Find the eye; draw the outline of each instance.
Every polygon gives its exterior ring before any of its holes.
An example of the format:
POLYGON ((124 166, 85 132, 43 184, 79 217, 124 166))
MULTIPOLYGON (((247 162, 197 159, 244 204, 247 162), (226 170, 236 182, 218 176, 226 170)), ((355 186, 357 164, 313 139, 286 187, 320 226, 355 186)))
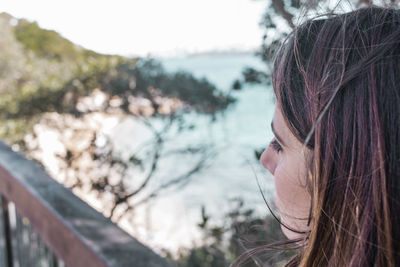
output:
POLYGON ((279 153, 280 152, 283 150, 281 145, 280 145, 276 139, 273 139, 270 143, 270 145, 275 151, 279 153))

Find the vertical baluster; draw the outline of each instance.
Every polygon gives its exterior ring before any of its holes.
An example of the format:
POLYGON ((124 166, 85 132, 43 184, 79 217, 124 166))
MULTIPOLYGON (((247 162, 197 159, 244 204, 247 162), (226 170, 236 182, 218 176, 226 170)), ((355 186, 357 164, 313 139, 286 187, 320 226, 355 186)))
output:
POLYGON ((28 224, 26 225, 27 239, 27 261, 30 265, 32 262, 32 254, 34 253, 32 253, 31 236, 31 228, 30 224, 28 224))
POLYGON ((17 252, 17 256, 19 264, 20 267, 22 267, 26 266, 24 260, 25 262, 25 247, 23 241, 23 225, 21 216, 16 211, 16 236, 17 252))
POLYGON ((52 250, 49 249, 48 262, 48 266, 50 267, 54 267, 54 258, 52 250))
POLYGON ((58 267, 58 259, 56 255, 52 252, 51 251, 50 260, 50 267, 58 267))
POLYGON ((37 252, 36 235, 37 235, 31 225, 29 228, 29 239, 30 253, 29 258, 30 266, 35 267, 37 266, 37 252))
POLYGON ((52 253, 51 249, 49 249, 46 245, 45 247, 45 251, 46 257, 45 266, 48 267, 52 267, 52 253))
POLYGON ((38 236, 38 240, 39 256, 39 265, 40 267, 44 267, 45 265, 46 259, 45 244, 41 238, 39 234, 38 236))
POLYGON ((11 232, 9 216, 8 202, 7 199, 2 196, 1 197, 2 202, 1 200, 3 218, 4 234, 5 243, 7 259, 7 266, 10 267, 14 267, 13 262, 13 255, 11 237, 11 232))
POLYGON ((59 267, 58 263, 58 259, 54 252, 52 251, 54 250, 48 249, 48 267, 59 267))
POLYGON ((13 266, 16 267, 20 267, 19 257, 19 253, 18 255, 19 250, 17 240, 17 216, 15 204, 13 202, 9 202, 8 205, 9 214, 9 218, 11 234, 11 239, 13 262, 13 266))
POLYGON ((24 247, 24 254, 23 252, 24 261, 23 259, 24 265, 20 265, 23 267, 30 267, 30 251, 29 234, 29 228, 30 226, 29 221, 27 218, 23 217, 22 220, 22 229, 23 227, 22 236, 22 240, 24 247))
POLYGON ((7 266, 7 250, 5 234, 5 226, 4 222, 5 218, 3 212, 3 207, 2 202, 3 204, 2 198, 3 200, 1 193, 0 196, 0 266, 7 266))
POLYGON ((41 251, 41 245, 40 238, 37 232, 36 233, 36 238, 35 240, 37 248, 37 258, 36 265, 37 267, 41 267, 42 254, 41 251))
POLYGON ((6 266, 6 250, 5 239, 3 221, 3 214, 1 194, 0 192, 0 266, 6 266))
POLYGON ((37 267, 41 267, 40 262, 41 262, 41 258, 40 243, 40 238, 38 234, 35 230, 34 228, 33 230, 35 234, 35 238, 34 240, 36 251, 35 262, 35 266, 37 267))
POLYGON ((28 219, 23 217, 16 213, 16 238, 15 238, 18 250, 19 267, 56 267, 63 266, 59 264, 60 261, 55 255, 47 246, 41 238, 40 236, 31 226, 28 219))
POLYGON ((43 256, 42 267, 49 267, 49 252, 47 247, 45 243, 42 240, 43 246, 43 256))

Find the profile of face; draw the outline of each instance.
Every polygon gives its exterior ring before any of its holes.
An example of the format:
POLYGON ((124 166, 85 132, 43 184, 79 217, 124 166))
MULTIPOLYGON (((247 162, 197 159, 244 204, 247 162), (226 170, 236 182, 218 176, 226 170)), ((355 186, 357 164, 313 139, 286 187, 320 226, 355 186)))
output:
POLYGON ((281 227, 284 234, 290 239, 302 237, 302 234, 297 233, 290 230, 283 226, 284 225, 296 230, 304 232, 310 230, 307 224, 311 200, 310 195, 305 186, 306 182, 306 153, 310 153, 309 149, 303 147, 303 145, 291 132, 286 123, 278 104, 275 109, 273 120, 271 125, 275 136, 269 145, 262 154, 260 160, 261 164, 274 176, 275 190, 275 203, 280 216, 281 221, 283 224, 281 227))

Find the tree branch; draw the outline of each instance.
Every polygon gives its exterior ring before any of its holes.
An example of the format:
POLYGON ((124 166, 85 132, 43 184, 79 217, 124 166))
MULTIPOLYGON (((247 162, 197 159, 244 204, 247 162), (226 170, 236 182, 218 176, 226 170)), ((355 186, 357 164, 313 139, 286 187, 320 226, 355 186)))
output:
POLYGON ((292 20, 293 19, 293 15, 291 14, 285 9, 283 0, 272 0, 272 3, 275 10, 287 21, 289 25, 292 29, 296 27, 295 26, 292 20))

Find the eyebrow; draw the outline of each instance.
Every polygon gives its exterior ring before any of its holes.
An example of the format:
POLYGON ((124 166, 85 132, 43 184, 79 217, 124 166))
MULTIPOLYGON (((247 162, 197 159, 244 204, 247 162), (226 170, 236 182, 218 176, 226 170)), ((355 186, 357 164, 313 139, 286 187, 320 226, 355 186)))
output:
POLYGON ((276 138, 279 142, 280 143, 284 146, 286 146, 285 142, 283 142, 283 140, 277 133, 274 128, 273 122, 271 122, 271 127, 272 131, 276 138))

